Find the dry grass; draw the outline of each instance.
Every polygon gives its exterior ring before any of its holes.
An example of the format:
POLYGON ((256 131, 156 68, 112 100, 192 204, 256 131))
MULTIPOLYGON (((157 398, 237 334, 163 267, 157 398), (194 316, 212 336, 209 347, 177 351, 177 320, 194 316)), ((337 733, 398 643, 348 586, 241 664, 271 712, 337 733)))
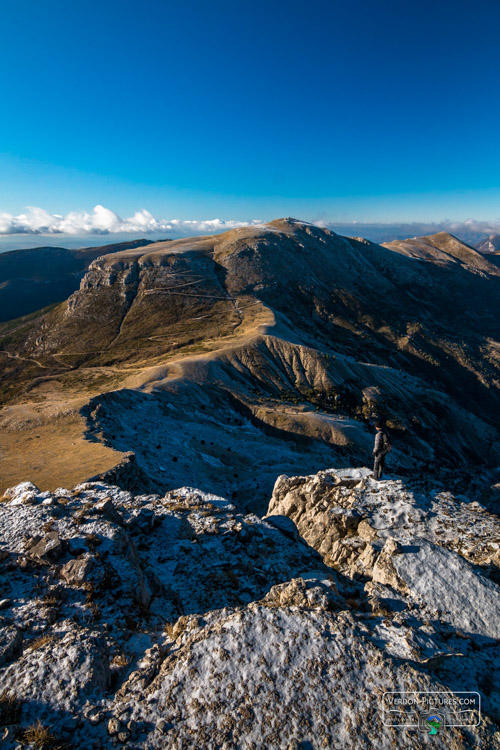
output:
POLYGON ((179 503, 172 503, 174 504, 170 504, 166 505, 166 509, 170 511, 183 511, 196 509, 192 506, 189 506, 185 504, 179 503))
POLYGON ((93 533, 89 534, 86 534, 85 537, 86 542, 89 547, 95 547, 101 544, 103 540, 97 534, 93 533))
POLYGON ((48 594, 44 595, 43 600, 43 604, 47 606, 56 606, 60 604, 60 599, 55 594, 51 593, 52 594, 48 594))
POLYGON ((5 726, 18 723, 21 715, 22 703, 18 697, 14 693, 4 690, 0 695, 0 726, 5 726))
POLYGON ((114 656, 110 663, 111 668, 121 669, 126 667, 130 663, 130 658, 126 654, 122 653, 114 656))
POLYGON ((86 521, 87 519, 85 510, 81 510, 73 514, 73 520, 76 525, 83 525, 86 521))
POLYGON ((170 638, 173 639, 174 637, 174 633, 175 623, 172 623, 166 622, 163 628, 164 633, 170 638))
POLYGON ((163 630, 168 637, 173 640, 177 639, 186 629, 189 617, 185 616, 181 616, 175 623, 165 623, 163 630))
POLYGON ((50 730, 51 729, 41 723, 39 718, 35 724, 33 724, 26 729, 23 735, 24 741, 32 745, 37 750, 45 750, 48 748, 53 748, 56 741, 55 737, 50 730))
MULTIPOLYGON (((29 477, 40 489, 53 491, 60 487, 72 487, 83 481, 92 475, 110 469, 119 462, 121 454, 101 444, 88 441, 84 437, 86 426, 84 418, 75 414, 59 416, 58 412, 67 409, 67 404, 58 398, 61 394, 54 393, 54 401, 48 393, 44 412, 47 416, 47 424, 37 424, 40 415, 30 407, 23 404, 15 405, 13 409, 12 426, 7 424, 0 434, 0 451, 2 455, 2 468, 0 484, 0 502, 7 502, 10 498, 2 499, 2 495, 6 488, 13 486, 19 482, 19 477, 29 477), (23 430, 16 429, 16 421, 27 425, 23 430), (34 432, 41 438, 34 439, 34 432)), ((59 504, 67 504, 70 499, 58 499, 59 504)), ((75 405, 80 408, 84 401, 75 405)))
POLYGON ((46 634, 34 640, 29 643, 28 648, 32 651, 37 650, 54 641, 55 640, 55 636, 51 634, 46 634))

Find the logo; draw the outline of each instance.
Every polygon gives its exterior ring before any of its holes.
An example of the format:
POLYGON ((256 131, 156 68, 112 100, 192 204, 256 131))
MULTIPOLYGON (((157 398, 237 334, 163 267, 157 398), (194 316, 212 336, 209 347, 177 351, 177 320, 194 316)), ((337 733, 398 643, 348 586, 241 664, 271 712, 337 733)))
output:
POLYGON ((426 712, 419 717, 419 725, 421 730, 432 736, 436 735, 444 729, 445 725, 445 718, 443 714, 435 712, 430 713, 426 712))
POLYGON ((481 695, 476 692, 460 691, 456 692, 446 691, 395 691, 384 693, 381 700, 382 721, 385 726, 413 728, 432 736, 445 732, 447 727, 467 727, 478 726, 481 722, 481 695))

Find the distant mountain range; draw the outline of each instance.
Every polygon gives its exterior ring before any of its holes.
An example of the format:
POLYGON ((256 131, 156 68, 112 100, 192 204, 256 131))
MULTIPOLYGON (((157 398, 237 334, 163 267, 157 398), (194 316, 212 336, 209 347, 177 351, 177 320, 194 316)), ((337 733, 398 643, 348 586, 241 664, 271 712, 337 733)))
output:
POLYGON ((2 427, 2 485, 29 478, 47 490, 98 475, 157 491, 184 484, 238 499, 242 506, 262 510, 278 473, 312 472, 329 465, 366 465, 371 456, 373 421, 378 415, 387 419, 396 444, 391 458, 400 473, 429 473, 448 468, 456 477, 469 475, 474 466, 493 467, 500 464, 500 438, 496 416, 500 409, 500 270, 491 259, 447 233, 379 245, 292 219, 279 219, 261 227, 240 228, 220 234, 138 246, 103 254, 91 262, 77 291, 50 310, 0 324, 2 427))
POLYGON ((17 250, 0 253, 0 321, 16 318, 47 306, 64 300, 78 288, 81 280, 91 262, 101 255, 121 251, 129 248, 149 245, 151 241, 142 239, 129 242, 116 243, 104 246, 78 249, 70 249, 48 246, 17 250))
POLYGON ((476 244, 476 248, 482 253, 500 253, 500 234, 491 234, 487 237, 476 244))

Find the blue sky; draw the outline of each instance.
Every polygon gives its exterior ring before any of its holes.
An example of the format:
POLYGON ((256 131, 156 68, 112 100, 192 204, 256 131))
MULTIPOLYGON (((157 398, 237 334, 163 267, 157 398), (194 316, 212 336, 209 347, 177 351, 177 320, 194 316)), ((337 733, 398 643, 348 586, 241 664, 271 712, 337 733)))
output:
POLYGON ((0 120, 0 216, 25 216, 27 206, 39 207, 51 214, 90 212, 100 204, 127 218, 143 208, 157 218, 247 220, 293 215, 312 221, 431 221, 477 219, 491 222, 500 218, 500 59, 498 53, 499 4, 493 0, 462 1, 336 0, 227 2, 171 1, 20 0, 3 4, 0 73, 3 111, 0 120))

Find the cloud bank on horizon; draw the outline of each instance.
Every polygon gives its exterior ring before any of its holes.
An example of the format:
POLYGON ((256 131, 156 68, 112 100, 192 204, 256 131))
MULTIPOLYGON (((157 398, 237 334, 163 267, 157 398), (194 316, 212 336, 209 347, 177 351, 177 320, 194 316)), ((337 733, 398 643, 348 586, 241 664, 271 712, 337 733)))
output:
MULTIPOLYGON (((65 215, 53 214, 39 207, 27 207, 26 212, 18 215, 0 211, 0 236, 17 235, 65 235, 72 236, 95 235, 144 234, 156 234, 166 232, 180 236, 202 233, 214 233, 238 227, 257 226, 265 222, 256 219, 248 221, 212 219, 202 220, 187 220, 155 218, 147 209, 138 210, 130 217, 122 218, 115 212, 101 205, 96 205, 91 212, 81 211, 72 211, 65 215)), ((445 220, 441 222, 355 222, 329 221, 324 218, 313 223, 325 227, 355 235, 365 232, 364 237, 370 235, 373 240, 384 241, 386 233, 391 238, 398 236, 414 236, 433 233, 444 229, 466 237, 500 233, 500 220, 488 221, 478 221, 471 219, 461 222, 445 220)))
POLYGON ((69 212, 66 216, 51 213, 39 207, 28 207, 25 213, 16 216, 10 213, 0 212, 0 235, 38 234, 43 235, 63 234, 72 235, 110 235, 124 233, 147 233, 170 232, 180 234, 186 234, 203 232, 207 233, 226 230, 237 227, 256 225, 263 223, 259 220, 245 221, 224 221, 219 219, 201 220, 156 219, 150 212, 144 209, 135 212, 132 217, 122 218, 115 212, 101 205, 96 205, 92 212, 78 211, 69 212))

